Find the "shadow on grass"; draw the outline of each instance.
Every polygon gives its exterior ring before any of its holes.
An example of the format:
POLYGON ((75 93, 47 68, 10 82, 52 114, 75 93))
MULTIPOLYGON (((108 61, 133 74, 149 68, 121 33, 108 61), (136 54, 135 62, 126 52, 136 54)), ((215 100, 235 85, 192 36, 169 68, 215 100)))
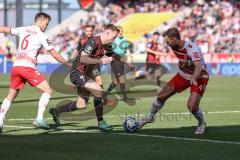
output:
MULTIPOLYGON (((83 158, 84 159, 102 159, 106 160, 119 159, 132 159, 136 160, 149 159, 157 159, 166 160, 164 159, 191 160, 193 159, 198 160, 202 159, 206 160, 219 159, 221 160, 240 159, 240 145, 232 144, 223 144, 207 142, 190 141, 171 139, 167 139, 159 137, 154 137, 148 136, 144 137, 125 134, 122 129, 114 130, 108 133, 99 133, 96 127, 91 126, 86 128, 76 128, 66 129, 70 132, 64 132, 63 128, 58 128, 47 131, 43 130, 32 130, 32 134, 30 135, 32 129, 15 129, 7 131, 0 135, 0 146, 1 158, 10 160, 13 159, 35 160, 50 159, 62 159, 66 160, 83 158), (23 131, 29 134, 27 135, 17 133, 23 131), (91 130, 96 130, 96 132, 91 132, 91 130)), ((154 129, 148 128, 140 130, 134 134, 176 137, 200 139, 205 139, 223 141, 227 141, 240 142, 240 126, 212 126, 207 129, 206 134, 199 136, 193 134, 194 127, 168 128, 156 128, 154 129)))
MULTIPOLYGON (((134 133, 134 134, 153 135, 158 135, 174 137, 179 137, 194 138, 198 137, 199 138, 206 138, 218 140, 235 141, 240 141, 240 125, 235 125, 237 126, 213 126, 207 127, 207 129, 204 135, 194 135, 195 126, 186 127, 174 128, 145 128, 141 129, 134 133)), ((55 124, 50 124, 51 130, 47 131, 46 130, 26 128, 16 129, 8 129, 8 131, 3 131, 3 132, 0 136, 1 138, 10 136, 4 133, 6 133, 22 131, 26 131, 37 130, 45 132, 59 131, 68 130, 72 130, 77 132, 80 131, 86 131, 86 133, 91 130, 98 130, 97 126, 89 126, 84 128, 81 126, 79 126, 79 123, 66 123, 57 128, 55 124), (71 127, 70 129, 64 127, 71 127)), ((113 133, 125 133, 122 127, 122 125, 114 125, 114 130, 110 132, 113 133)), ((25 135, 12 135, 9 137, 13 136, 20 137, 25 135)), ((66 136, 71 133, 64 133, 66 136)))
POLYGON ((174 128, 170 128, 152 129, 148 128, 144 129, 144 128, 136 132, 138 134, 157 135, 169 136, 174 137, 194 138, 198 138, 209 139, 217 140, 232 141, 236 141, 240 142, 240 125, 235 125, 237 126, 211 126, 207 127, 206 131, 204 135, 195 135, 194 132, 196 128, 195 126, 186 127, 174 128))

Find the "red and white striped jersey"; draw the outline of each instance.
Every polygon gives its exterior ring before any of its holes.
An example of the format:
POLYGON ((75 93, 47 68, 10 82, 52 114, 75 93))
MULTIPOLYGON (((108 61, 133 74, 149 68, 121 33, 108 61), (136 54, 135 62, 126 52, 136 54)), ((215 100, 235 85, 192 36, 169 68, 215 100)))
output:
POLYGON ((194 72, 195 67, 194 65, 194 61, 200 61, 202 65, 202 72, 200 77, 198 78, 208 78, 208 74, 207 67, 200 49, 196 44, 190 41, 186 41, 183 48, 178 50, 172 49, 174 53, 177 57, 179 60, 179 74, 185 78, 185 79, 189 79, 192 75, 194 72))
POLYGON ((40 51, 43 47, 48 51, 54 49, 54 48, 48 38, 48 36, 43 33, 38 26, 34 25, 33 26, 21 27, 15 28, 11 28, 11 34, 19 37, 19 44, 18 49, 16 53, 16 60, 13 65, 14 66, 23 66, 27 67, 36 68, 37 61, 37 57, 40 51))

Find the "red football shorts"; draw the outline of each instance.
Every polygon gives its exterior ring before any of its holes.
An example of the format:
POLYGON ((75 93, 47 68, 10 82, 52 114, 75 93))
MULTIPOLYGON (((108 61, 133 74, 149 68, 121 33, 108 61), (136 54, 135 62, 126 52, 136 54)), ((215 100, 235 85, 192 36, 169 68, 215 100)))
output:
POLYGON ((167 83, 172 86, 173 86, 175 90, 179 93, 183 91, 189 87, 191 88, 190 93, 195 92, 202 96, 203 96, 205 90, 209 79, 207 78, 203 78, 197 79, 197 85, 190 85, 190 81, 184 78, 178 73, 167 83))
POLYGON ((14 66, 11 71, 11 81, 10 88, 15 89, 21 89, 23 88, 25 83, 28 82, 31 86, 35 87, 45 80, 45 77, 38 72, 38 70, 33 68, 21 66, 14 66))

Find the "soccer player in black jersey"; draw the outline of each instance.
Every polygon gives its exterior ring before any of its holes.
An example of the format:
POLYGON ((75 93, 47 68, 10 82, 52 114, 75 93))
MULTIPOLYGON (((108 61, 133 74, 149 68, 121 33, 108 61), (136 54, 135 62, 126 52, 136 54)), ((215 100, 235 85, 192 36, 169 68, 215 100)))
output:
POLYGON ((119 31, 117 27, 112 24, 108 24, 105 28, 103 32, 98 36, 94 36, 87 41, 82 47, 79 51, 79 53, 73 63, 72 69, 70 73, 70 79, 73 84, 77 86, 78 96, 78 101, 71 102, 65 105, 55 108, 50 111, 56 124, 60 125, 59 117, 59 113, 73 111, 78 109, 77 105, 81 105, 81 108, 85 108, 90 95, 91 93, 94 97, 94 102, 95 110, 98 122, 98 127, 100 130, 109 131, 114 128, 106 122, 103 118, 103 104, 104 92, 101 86, 96 83, 95 80, 97 74, 93 73, 96 71, 94 71, 96 64, 107 64, 112 61, 112 57, 111 57, 114 53, 111 44, 116 37, 119 31), (80 98, 80 102, 86 102, 83 104, 77 104, 80 98))

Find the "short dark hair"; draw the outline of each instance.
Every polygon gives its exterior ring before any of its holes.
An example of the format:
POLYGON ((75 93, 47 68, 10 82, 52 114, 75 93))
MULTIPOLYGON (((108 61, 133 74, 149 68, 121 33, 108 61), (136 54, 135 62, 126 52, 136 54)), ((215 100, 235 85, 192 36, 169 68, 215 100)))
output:
POLYGON ((119 31, 118 27, 113 24, 109 24, 105 26, 104 30, 110 29, 110 30, 119 32, 119 31))
POLYGON ((36 23, 37 19, 42 18, 48 19, 50 21, 51 20, 51 16, 46 13, 42 12, 40 12, 36 14, 35 17, 35 21, 36 23))
POLYGON ((181 37, 179 31, 176 27, 171 27, 173 28, 170 28, 164 32, 163 31, 163 35, 162 33, 163 37, 167 37, 165 36, 172 38, 174 37, 175 38, 179 40, 181 39, 181 37))
POLYGON ((160 33, 158 32, 154 32, 153 35, 157 35, 160 36, 160 33))
POLYGON ((94 31, 95 26, 94 25, 90 25, 88 24, 84 26, 84 29, 88 28, 92 28, 94 31))

